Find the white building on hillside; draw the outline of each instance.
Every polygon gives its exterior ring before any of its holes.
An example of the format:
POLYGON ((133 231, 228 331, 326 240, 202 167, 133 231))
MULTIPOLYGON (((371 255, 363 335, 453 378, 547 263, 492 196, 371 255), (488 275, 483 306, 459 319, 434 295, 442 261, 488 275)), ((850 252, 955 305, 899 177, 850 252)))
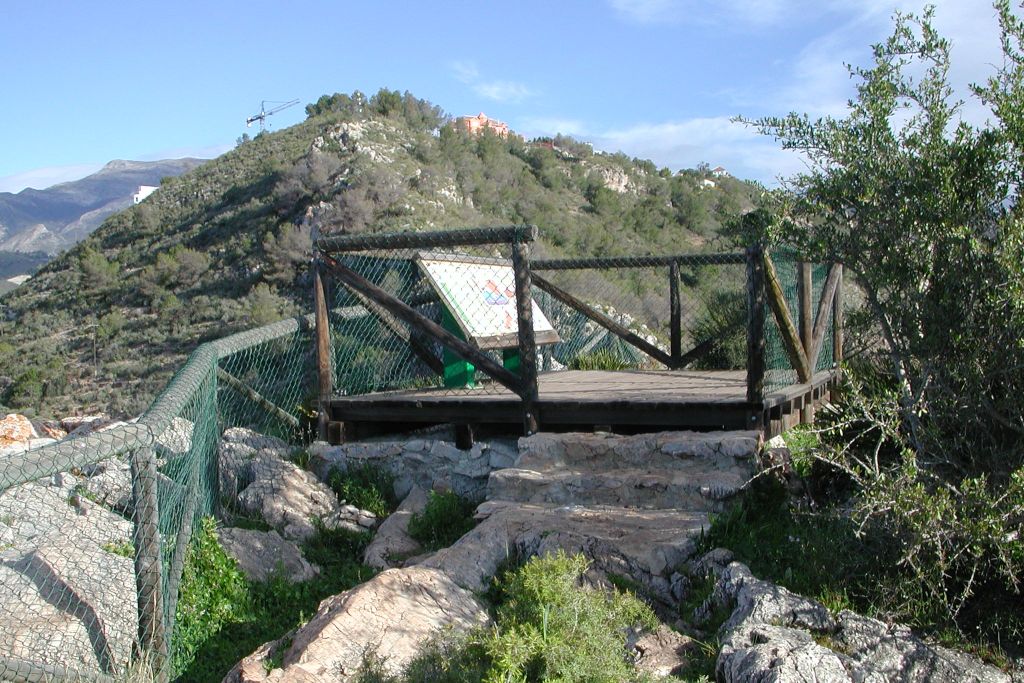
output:
POLYGON ((133 204, 138 204, 149 196, 158 189, 158 186, 153 186, 141 185, 132 196, 133 204))

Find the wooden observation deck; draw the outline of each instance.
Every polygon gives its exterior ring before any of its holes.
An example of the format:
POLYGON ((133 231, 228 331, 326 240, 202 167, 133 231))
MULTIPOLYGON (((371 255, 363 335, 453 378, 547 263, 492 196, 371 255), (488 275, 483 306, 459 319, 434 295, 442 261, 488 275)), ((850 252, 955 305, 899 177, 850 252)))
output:
MULTIPOLYGON (((827 398, 837 379, 842 352, 842 268, 833 263, 815 287, 810 263, 792 262, 795 285, 787 298, 773 259, 758 246, 737 254, 701 254, 530 262, 528 249, 536 234, 534 227, 513 227, 461 231, 320 238, 316 288, 321 437, 335 442, 452 423, 463 446, 479 434, 601 430, 625 433, 686 429, 707 430, 756 429, 771 437, 797 422, 813 420, 814 406, 827 398), (391 263, 400 261, 396 250, 452 248, 483 244, 510 246, 508 294, 516 322, 504 365, 495 359, 494 348, 474 343, 472 336, 450 324, 443 325, 346 264, 339 255, 376 252, 391 263), (452 360, 465 363, 483 379, 475 385, 396 388, 339 394, 331 384, 337 373, 324 281, 330 276, 340 282, 381 328, 400 339, 439 383, 452 360), (737 267, 745 293, 746 368, 738 370, 698 370, 687 367, 705 357, 721 339, 692 339, 695 348, 682 353, 683 321, 680 302, 680 268, 711 265, 737 267), (670 317, 668 350, 550 281, 540 273, 606 268, 667 269, 670 317), (533 315, 538 309, 531 292, 553 302, 646 355, 646 368, 608 370, 538 369, 538 348, 552 333, 536 334, 533 315), (766 367, 766 324, 784 351, 786 367, 766 367), (827 341, 831 358, 821 358, 827 341)), ((459 305, 443 295, 434 299, 450 310, 459 305)), ((498 260, 466 257, 466 263, 492 263, 498 260)))

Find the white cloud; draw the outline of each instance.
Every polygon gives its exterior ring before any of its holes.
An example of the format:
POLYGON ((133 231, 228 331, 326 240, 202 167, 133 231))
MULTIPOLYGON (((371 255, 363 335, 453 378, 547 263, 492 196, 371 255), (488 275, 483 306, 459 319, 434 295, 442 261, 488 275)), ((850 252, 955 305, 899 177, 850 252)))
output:
POLYGON ((6 176, 0 178, 0 192, 19 192, 25 188, 44 189, 60 183, 78 180, 99 170, 104 165, 97 163, 80 164, 44 167, 6 176))
POLYGON ((535 94, 532 90, 522 83, 507 81, 492 81, 478 83, 473 86, 474 91, 484 97, 493 101, 504 103, 519 103, 535 94))
POLYGON ((608 131, 590 136, 595 148, 610 152, 621 151, 631 156, 650 159, 658 165, 673 169, 692 168, 703 162, 716 166, 721 165, 735 176, 757 180, 773 186, 779 176, 787 176, 805 169, 801 156, 780 149, 777 144, 748 127, 724 117, 711 117, 650 124, 642 124, 622 129, 608 131))
POLYGON ((727 117, 706 117, 656 123, 644 123, 623 128, 600 131, 577 119, 543 118, 523 118, 517 127, 527 137, 552 136, 558 133, 568 134, 591 143, 598 150, 609 152, 622 152, 632 157, 652 160, 656 165, 676 170, 695 167, 702 162, 715 166, 721 165, 737 177, 757 180, 769 186, 775 186, 779 177, 785 177, 806 169, 802 156, 783 150, 771 139, 760 135, 750 127, 732 121, 727 117))
POLYGON ((578 119, 539 117, 527 117, 518 119, 515 129, 528 138, 561 134, 573 136, 582 136, 587 134, 588 130, 586 124, 578 119))
POLYGON ((471 62, 460 61, 456 61, 451 64, 451 68, 457 80, 463 83, 469 84, 475 82, 479 77, 479 71, 475 64, 471 62))
POLYGON ((637 23, 655 23, 667 21, 678 21, 682 4, 677 0, 609 0, 610 6, 627 20, 637 23))
POLYGON ((471 61, 454 61, 450 65, 452 73, 457 80, 469 86, 480 96, 493 101, 503 103, 519 103, 537 94, 531 88, 520 82, 505 80, 490 80, 483 78, 475 63, 471 61))

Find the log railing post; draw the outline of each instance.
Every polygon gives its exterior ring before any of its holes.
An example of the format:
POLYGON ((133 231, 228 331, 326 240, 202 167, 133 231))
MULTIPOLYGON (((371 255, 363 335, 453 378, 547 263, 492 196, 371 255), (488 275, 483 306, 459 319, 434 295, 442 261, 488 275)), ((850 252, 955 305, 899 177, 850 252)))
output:
POLYGON ((671 356, 675 365, 679 365, 682 352, 681 315, 680 290, 679 285, 680 277, 679 264, 676 260, 670 264, 669 276, 670 280, 670 314, 671 356))
POLYGON ((167 665, 168 649, 164 618, 164 595, 162 585, 161 549, 159 533, 159 519, 156 458, 152 448, 144 447, 131 452, 130 465, 135 506, 133 535, 139 635, 140 645, 152 658, 157 681, 168 681, 167 665))
POLYGON ((839 367, 843 359, 844 326, 843 313, 843 266, 840 264, 836 264, 838 274, 836 288, 833 300, 833 358, 834 366, 838 372, 839 367))
POLYGON ((322 441, 328 440, 329 406, 332 390, 332 363, 330 345, 330 333, 325 290, 322 278, 323 267, 318 257, 315 262, 314 283, 314 297, 315 309, 316 357, 318 376, 318 438, 322 441))
MULTIPOLYGON (((763 401, 763 394, 765 370, 765 340, 764 329, 766 313, 764 255, 762 245, 756 244, 746 249, 747 313, 747 402, 753 406, 759 406, 763 401)), ((751 410, 748 420, 752 429, 763 428, 762 419, 762 412, 759 407, 751 410)))
POLYGON ((538 431, 539 426, 535 403, 538 397, 538 377, 536 357, 536 344, 532 313, 531 276, 529 258, 529 243, 536 235, 535 231, 526 239, 515 239, 512 244, 512 263, 515 281, 516 302, 518 325, 518 341, 524 428, 525 435, 531 435, 538 431))
MULTIPOLYGON (((810 357, 813 346, 813 336, 814 314, 812 310, 813 276, 813 267, 811 263, 804 261, 799 261, 799 277, 798 281, 799 301, 798 324, 799 324, 801 345, 810 362, 815 362, 810 357)), ((814 410, 812 401, 807 401, 803 407, 801 413, 801 423, 810 424, 813 420, 814 410)), ((815 370, 812 364, 809 371, 812 376, 815 370)))

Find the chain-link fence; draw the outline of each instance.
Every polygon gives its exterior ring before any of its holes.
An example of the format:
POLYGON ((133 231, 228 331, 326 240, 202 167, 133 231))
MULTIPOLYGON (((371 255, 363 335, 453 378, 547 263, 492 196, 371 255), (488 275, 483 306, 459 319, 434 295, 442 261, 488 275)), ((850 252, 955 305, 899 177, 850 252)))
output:
POLYGON ((839 283, 830 281, 841 277, 841 268, 823 264, 811 264, 801 261, 798 254, 790 248, 773 249, 768 257, 788 314, 799 338, 799 344, 787 345, 784 325, 780 325, 779 314, 767 308, 765 320, 765 363, 764 394, 768 395, 809 379, 801 378, 793 357, 796 345, 807 357, 810 376, 834 368, 838 360, 835 356, 835 300, 831 297, 839 283), (822 296, 829 297, 822 307, 822 296))
POLYGON ((746 364, 746 333, 747 323, 744 254, 711 254, 533 261, 533 279, 538 303, 553 321, 560 341, 543 350, 543 369, 659 369, 742 370, 746 364))
POLYGON ((327 298, 317 298, 314 315, 287 320, 200 346, 140 419, 70 436, 53 444, 0 459, 0 680, 125 680, 141 661, 170 676, 166 663, 173 656, 176 606, 188 547, 200 517, 225 512, 217 444, 226 428, 243 426, 293 442, 311 439, 316 427, 311 408, 335 396, 425 388, 447 395, 511 393, 518 396, 528 417, 540 373, 562 370, 636 370, 659 369, 747 372, 748 384, 765 388, 756 400, 833 365, 833 295, 837 287, 837 268, 803 266, 789 252, 685 255, 585 260, 529 260, 534 228, 518 226, 467 231, 325 238, 319 241, 318 272, 327 282, 327 298), (758 328, 764 330, 763 352, 749 341, 758 328), (760 358, 762 373, 751 367, 750 358, 760 358))
POLYGON ((0 460, 0 680, 129 680, 135 668, 144 665, 168 675, 165 664, 174 647, 174 617, 187 547, 199 517, 217 513, 220 504, 217 446, 220 435, 227 427, 244 426, 296 440, 309 430, 308 407, 312 399, 312 317, 287 320, 200 346, 143 416, 133 423, 119 423, 0 460))

